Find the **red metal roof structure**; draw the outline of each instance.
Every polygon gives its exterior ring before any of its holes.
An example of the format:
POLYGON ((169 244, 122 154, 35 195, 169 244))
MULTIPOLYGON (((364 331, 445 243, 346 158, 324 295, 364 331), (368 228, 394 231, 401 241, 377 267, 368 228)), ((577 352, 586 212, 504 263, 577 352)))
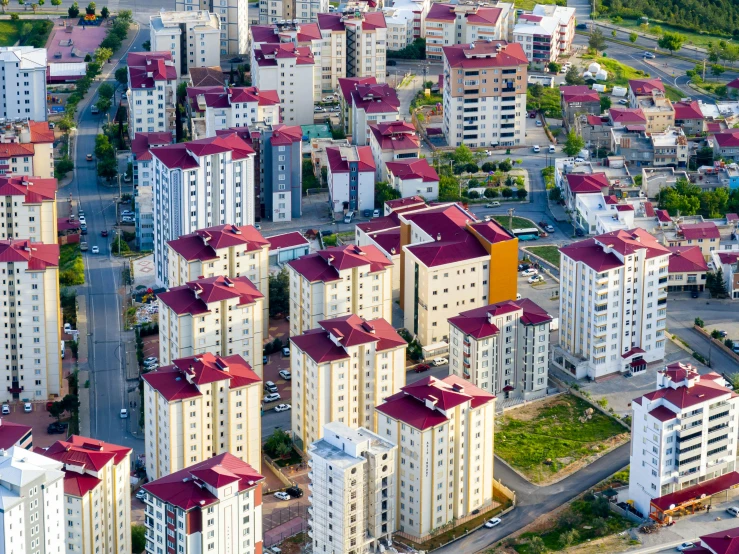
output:
POLYGON ((237 298, 239 305, 246 305, 255 303, 257 299, 265 297, 248 278, 242 277, 231 278, 223 276, 216 277, 204 278, 189 282, 185 285, 173 288, 168 291, 157 295, 163 304, 179 315, 196 315, 210 312, 209 304, 237 298))
POLYGON ((272 236, 266 238, 270 245, 269 250, 272 251, 283 249, 309 245, 311 243, 300 233, 298 231, 272 236))
POLYGON ((371 273, 382 271, 393 264, 375 247, 371 246, 344 245, 339 247, 334 247, 304 256, 288 263, 296 272, 311 282, 321 281, 326 282, 340 280, 339 271, 356 267, 368 266, 371 273))
POLYGON ((646 96, 652 96, 653 91, 665 92, 664 84, 660 78, 651 78, 647 79, 641 79, 629 80, 628 84, 635 97, 646 96))
POLYGON ((700 246, 677 247, 670 247, 671 254, 669 260, 669 273, 702 272, 709 271, 700 246))
POLYGON ((57 184, 56 178, 45 178, 29 176, 0 176, 0 196, 24 196, 23 204, 37 204, 46 201, 56 201, 57 184))
POLYGON ((228 224, 198 230, 191 234, 184 235, 167 243, 173 250, 188 261, 201 260, 199 261, 218 259, 217 250, 236 246, 244 248, 243 252, 251 252, 260 250, 269 243, 253 225, 239 226, 228 224))
POLYGON ((400 160, 386 163, 386 167, 389 173, 402 180, 422 179, 425 182, 439 182, 439 177, 436 171, 428 162, 425 157, 420 159, 412 159, 400 160))
POLYGON ((505 41, 499 40, 495 41, 479 41, 469 44, 461 44, 442 47, 444 56, 448 65, 453 68, 470 68, 468 69, 495 67, 516 67, 529 64, 527 58, 521 45, 517 43, 509 43, 505 41))
POLYGON ((703 223, 687 224, 682 224, 680 227, 684 237, 689 240, 708 239, 720 239, 720 233, 717 225, 713 222, 701 222, 703 223))
POLYGON ((731 472, 721 476, 675 492, 656 498, 651 501, 652 506, 663 512, 675 509, 681 505, 728 490, 728 489, 735 488, 739 485, 739 473, 735 472, 731 472))

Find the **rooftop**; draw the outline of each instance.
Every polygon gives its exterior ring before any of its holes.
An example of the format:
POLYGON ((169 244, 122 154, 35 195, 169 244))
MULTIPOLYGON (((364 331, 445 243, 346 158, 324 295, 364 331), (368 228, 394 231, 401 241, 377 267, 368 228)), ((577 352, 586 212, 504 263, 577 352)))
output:
POLYGON ((375 246, 367 246, 346 245, 338 247, 333 247, 303 256, 288 263, 295 271, 310 282, 320 281, 325 282, 340 280, 340 271, 360 267, 368 266, 371 273, 383 271, 392 264, 375 246))
POLYGON ((328 163, 332 173, 350 173, 352 166, 356 166, 356 170, 360 172, 374 172, 376 168, 370 146, 359 146, 347 145, 349 146, 327 147, 326 151, 328 163))
POLYGON ((157 52, 129 52, 127 56, 127 61, 129 76, 129 85, 131 89, 154 89, 156 81, 170 81, 174 82, 177 78, 177 74, 172 57, 171 53, 167 51, 161 51, 157 52))
POLYGON ((717 225, 713 222, 702 222, 704 223, 682 224, 680 225, 680 229, 684 237, 688 240, 711 239, 720 239, 720 233, 717 225))
POLYGON ((34 243, 24 239, 19 239, 15 240, 0 240, 0 263, 19 262, 26 262, 28 265, 28 270, 44 270, 48 267, 58 267, 59 263, 60 249, 58 244, 52 244, 34 243))
POLYGON ((521 44, 515 43, 509 43, 505 41, 479 41, 469 44, 462 44, 443 47, 445 63, 454 68, 477 68, 500 67, 516 67, 529 64, 521 44))
POLYGON ((178 254, 188 261, 202 261, 215 259, 219 257, 218 250, 233 247, 239 247, 239 251, 248 252, 257 251, 269 245, 269 241, 263 237, 259 231, 251 225, 243 226, 237 226, 228 224, 198 230, 193 233, 168 242, 169 246, 178 254))
POLYGON ((560 249, 561 253, 577 262, 581 262, 598 272, 607 271, 624 265, 617 253, 623 256, 631 254, 646 248, 646 258, 652 258, 669 254, 669 250, 658 242, 654 236, 642 229, 638 228, 631 230, 621 230, 608 233, 589 239, 573 243, 560 249))
POLYGON ((669 260, 669 273, 698 272, 704 272, 708 271, 708 267, 703 256, 702 251, 700 246, 694 246, 682 247, 681 246, 668 248, 671 252, 669 260))
POLYGON ((397 178, 404 180, 420 179, 424 182, 439 182, 439 177, 436 171, 428 162, 425 157, 420 159, 412 159, 400 160, 386 163, 386 167, 388 172, 397 178))
POLYGON ((381 150, 392 150, 396 151, 403 150, 418 150, 420 147, 420 140, 413 126, 409 123, 402 121, 395 121, 393 122, 381 123, 374 125, 370 125, 370 129, 381 150))
POLYGON ((477 308, 463 312, 456 316, 449 319, 449 323, 459 329, 464 333, 476 339, 488 338, 498 334, 499 329, 491 320, 500 315, 517 313, 523 325, 538 325, 549 322, 553 319, 546 311, 530 299, 521 299, 514 301, 506 301, 477 308))
MULTIPOLYGON (((46 178, 23 176, 0 176, 0 196, 23 196, 23 204, 37 204, 46 201, 56 201, 57 181, 55 178, 46 178)), ((0 146, 0 151, 2 150, 2 146, 0 146)))
POLYGON ((158 295, 160 301, 177 315, 197 315, 210 312, 210 304, 234 299, 238 299, 238 305, 245 305, 252 304, 265 297, 248 278, 242 277, 231 278, 222 276, 203 278, 189 282, 185 285, 173 288, 158 295))
POLYGON ((218 133, 217 136, 184 143, 178 143, 151 149, 151 154, 169 169, 194 169, 200 167, 199 158, 205 156, 221 154, 230 152, 232 160, 240 160, 255 154, 252 146, 239 137, 235 131, 225 133, 218 133))
POLYGON ((311 243, 300 233, 298 231, 267 237, 266 238, 270 245, 269 250, 272 251, 288 248, 292 248, 300 246, 307 246, 311 243))
POLYGON ((663 93, 665 92, 664 84, 660 78, 651 78, 647 79, 639 79, 629 80, 629 86, 635 96, 651 96, 653 91, 659 91, 663 93))
POLYGON ((468 23, 472 23, 476 25, 489 25, 496 26, 503 10, 496 7, 470 6, 455 4, 432 3, 431 8, 426 17, 426 21, 434 21, 453 22, 459 16, 465 18, 468 23))
POLYGON ((355 109, 361 109, 368 113, 376 114, 379 113, 398 113, 400 105, 396 90, 385 83, 379 84, 372 84, 368 83, 364 84, 358 83, 350 92, 353 105, 355 109))
POLYGON ((7 450, 15 445, 26 446, 21 444, 21 440, 28 436, 30 437, 32 432, 32 426, 11 422, 4 419, 0 419, 0 449, 7 450))

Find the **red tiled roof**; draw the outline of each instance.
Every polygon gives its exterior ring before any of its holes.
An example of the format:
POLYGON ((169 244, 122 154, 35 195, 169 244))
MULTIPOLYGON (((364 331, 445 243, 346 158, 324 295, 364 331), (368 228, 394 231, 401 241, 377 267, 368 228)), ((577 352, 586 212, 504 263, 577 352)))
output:
POLYGON ((35 155, 35 148, 33 144, 27 143, 14 143, 6 142, 4 143, 0 143, 0 158, 5 159, 15 157, 31 157, 35 155))
POLYGON ((353 105, 355 109, 361 109, 368 113, 376 114, 379 113, 398 113, 400 104, 396 91, 386 83, 378 84, 368 84, 356 84, 354 88, 350 92, 353 105))
POLYGON ((31 136, 31 143, 53 143, 55 139, 54 130, 50 129, 47 121, 29 121, 28 123, 31 136))
MULTIPOLYGON (((352 93, 359 85, 376 85, 376 77, 350 77, 348 78, 339 78, 338 82, 341 94, 347 103, 351 104, 351 97, 352 93)), ((319 18, 322 16, 319 13, 319 18)))
POLYGON ((644 202, 644 207, 646 216, 649 217, 655 217, 655 212, 654 207, 652 203, 647 201, 648 202, 644 202))
POLYGON ((739 78, 737 78, 726 84, 727 88, 739 88, 739 78))
POLYGON ((570 190, 572 194, 591 193, 599 193, 603 192, 603 189, 610 186, 607 178, 604 173, 597 173, 593 174, 567 174, 566 179, 570 190))
POLYGON ((719 252, 718 254, 720 262, 723 264, 732 265, 736 263, 739 259, 739 252, 736 253, 732 252, 719 252))
POLYGON ((443 47, 444 56, 450 67, 475 68, 502 67, 515 67, 529 64, 521 44, 515 43, 508 43, 504 41, 476 41, 473 49, 469 43, 443 47))
POLYGON ((326 147, 327 161, 332 173, 350 173, 352 163, 355 163, 359 172, 369 172, 374 173, 376 167, 370 146, 347 146, 343 147, 326 147), (356 162, 349 162, 342 154, 343 149, 355 149, 356 157, 356 162))
POLYGON ((172 63, 172 57, 170 52, 161 51, 157 52, 128 52, 127 63, 129 74, 129 84, 131 89, 146 89, 155 88, 155 81, 172 81, 177 79, 176 69, 172 63))
POLYGON ((188 152, 186 143, 178 143, 151 149, 150 154, 160 160, 164 165, 170 169, 194 169, 200 167, 196 159, 188 152))
POLYGON ((175 366, 170 366, 159 367, 157 370, 146 373, 142 377, 153 389, 157 391, 169 402, 193 398, 200 397, 201 393, 195 385, 187 381, 183 376, 182 372, 175 366))
POLYGON ((194 111, 201 111, 198 101, 198 97, 202 95, 205 105, 212 108, 229 108, 235 103, 254 103, 260 106, 273 105, 279 104, 279 97, 276 90, 265 90, 261 91, 256 87, 230 87, 219 86, 215 87, 187 87, 187 95, 190 100, 190 105, 194 111))
POLYGON ((426 17, 426 21, 437 21, 454 22, 456 18, 455 10, 455 6, 451 4, 437 3, 432 3, 429 11, 426 17))
POLYGON ((242 277, 229 278, 222 276, 203 278, 189 282, 185 285, 173 288, 168 291, 157 295, 163 304, 179 315, 195 315, 210 312, 208 304, 236 298, 239 300, 238 305, 252 304, 264 296, 248 278, 242 277))
POLYGON ((516 238, 503 227, 494 220, 487 221, 470 224, 469 227, 477 233, 486 241, 491 244, 495 244, 506 241, 514 240, 516 238))
POLYGON ((317 20, 319 27, 322 31, 342 31, 346 29, 342 20, 342 15, 339 13, 319 13, 317 16, 317 20))
POLYGON ((409 159, 385 163, 388 172, 402 180, 421 179, 425 182, 439 182, 439 177, 436 171, 428 162, 426 158, 420 159, 409 159))
POLYGON ((739 221, 739 215, 735 213, 727 213, 725 215, 727 223, 733 222, 735 221, 739 221))
MULTIPOLYGON (((468 22, 478 25, 496 25, 502 12, 501 8, 489 7, 483 7, 479 6, 475 11, 468 12, 464 16, 468 22)), ((426 21, 439 21, 452 22, 456 20, 455 8, 454 4, 432 3, 431 8, 426 17, 426 21)))
POLYGON ((270 245, 269 249, 270 251, 293 247, 309 245, 309 241, 302 235, 298 231, 267 237, 266 238, 270 245))
MULTIPOLYGON (((645 398, 651 401, 662 399, 681 410, 728 395, 733 395, 732 391, 721 384, 716 380, 721 376, 708 374, 699 376, 698 380, 690 386, 680 385, 676 388, 668 387, 664 387, 644 395, 645 398)), ((676 377, 673 381, 678 382, 676 377)), ((689 375, 687 377, 695 377, 689 375)))
POLYGON ((721 133, 717 133, 713 136, 717 144, 722 147, 735 147, 739 146, 739 129, 731 129, 721 133))
POLYGON ((224 76, 220 67, 193 67, 189 69, 190 80, 191 80, 193 86, 197 87, 212 86, 222 86, 224 83, 224 76))
POLYGON ((489 316, 498 316, 521 311, 521 320, 524 325, 537 325, 551 321, 552 317, 536 303, 529 299, 522 299, 515 301, 506 301, 477 308, 463 312, 456 316, 448 319, 449 323, 460 329, 464 333, 478 339, 489 337, 497 334, 499 330, 495 325, 489 322, 489 316))
POLYGON ((60 251, 58 244, 53 244, 33 243, 27 240, 0 240, 0 263, 15 262, 28 262, 28 270, 43 270, 49 267, 58 267, 60 251))
POLYGON ((166 243, 177 253, 188 261, 199 260, 210 260, 218 258, 216 250, 237 246, 245 246, 244 252, 259 251, 270 242, 266 240, 256 228, 250 225, 244 226, 238 226, 227 224, 198 230, 191 234, 182 236, 166 243))
MULTIPOLYGON (((704 546, 710 548, 710 551, 706 549, 709 554, 739 554, 739 528, 733 528, 701 536, 700 539, 704 546)), ((696 554, 693 549, 686 551, 692 554, 696 554)))
POLYGON ((587 240, 576 242, 560 249, 560 252, 575 261, 584 263, 596 271, 601 272, 613 269, 623 265, 616 255, 612 253, 606 253, 600 245, 596 243, 594 239, 587 239, 587 240))
POLYGON ((366 233, 372 233, 398 227, 400 226, 399 219, 397 213, 392 212, 389 216, 374 218, 367 222, 359 222, 355 226, 366 233))
POLYGON ((30 426, 11 422, 3 418, 0 422, 0 448, 7 450, 8 449, 15 445, 19 445, 21 440, 26 436, 32 433, 32 427, 30 426))
POLYGON ((362 14, 363 21, 362 22, 362 29, 365 31, 369 31, 378 29, 387 28, 385 17, 383 11, 376 11, 372 12, 366 12, 362 14))
POLYGON ((680 273, 696 271, 697 272, 704 272, 708 271, 708 267, 704 259, 700 246, 689 246, 685 247, 670 247, 669 249, 672 253, 669 259, 669 273, 680 273))
POLYGON ((618 252, 623 255, 628 255, 643 249, 647 250, 647 259, 671 253, 668 249, 657 241, 653 235, 640 228, 629 230, 621 230, 603 234, 595 237, 595 240, 603 246, 610 246, 613 250, 618 252))
POLYGON ((653 91, 658 91, 665 92, 665 88, 663 83, 660 78, 652 78, 648 79, 638 79, 629 81, 629 86, 635 96, 651 96, 653 91))
POLYGON ((153 132, 151 133, 137 133, 131 144, 131 150, 137 161, 142 161, 151 160, 152 156, 149 150, 153 147, 165 146, 172 143, 174 139, 171 133, 167 132, 153 132))
POLYGON ((178 143, 151 149, 151 153, 156 157, 167 167, 171 169, 193 169, 200 166, 195 157, 200 157, 231 152, 233 160, 240 160, 255 154, 254 149, 234 132, 228 133, 220 133, 216 136, 185 143, 178 143))
POLYGON ((276 32, 278 26, 272 25, 258 25, 250 26, 249 29, 251 36, 251 42, 254 44, 261 44, 265 43, 274 44, 278 44, 283 41, 292 41, 294 35, 299 45, 314 40, 321 40, 321 34, 320 29, 317 23, 303 23, 298 26, 298 31, 292 31, 276 32))
POLYGON ((617 211, 623 212, 630 211, 635 211, 633 205, 629 204, 619 204, 615 206, 617 211))
POLYGON ((387 398, 384 403, 376 407, 377 411, 420 430, 424 430, 445 422, 449 419, 441 410, 447 411, 468 402, 473 410, 495 399, 495 396, 456 376, 451 375, 441 380, 429 376, 401 388, 400 392, 387 398), (434 404, 435 408, 427 407, 427 401, 434 404))
POLYGON ((288 263, 295 271, 311 282, 321 281, 328 282, 339 280, 339 271, 368 265, 371 273, 382 271, 393 264, 375 247, 370 245, 366 246, 346 245, 338 247, 334 247, 301 257, 288 263))
POLYGON ((303 136, 302 130, 300 126, 290 126, 282 124, 277 124, 272 126, 273 134, 272 132, 271 143, 273 145, 289 145, 301 141, 303 136))
POLYGON ((297 46, 293 43, 281 43, 279 44, 262 44, 259 48, 254 50, 253 55, 259 67, 266 67, 270 66, 277 67, 278 63, 277 59, 294 59, 297 65, 312 65, 315 63, 312 51, 309 47, 297 46))
POLYGON ((735 472, 731 472, 721 476, 687 488, 653 499, 650 503, 662 511, 668 510, 673 506, 677 506, 683 503, 698 499, 704 496, 708 497, 714 494, 725 491, 739 484, 739 473, 735 472))
POLYGON ((660 222, 669 223, 672 221, 670 216, 667 210, 661 209, 655 211, 658 219, 660 222))
POLYGON ((720 239, 720 233, 717 226, 714 222, 702 222, 704 223, 686 224, 682 224, 680 227, 685 238, 689 240, 706 239, 720 239))
POLYGON ((382 351, 408 344, 385 319, 379 318, 367 321, 352 313, 351 315, 320 321, 319 325, 328 333, 337 338, 339 343, 345 347, 349 347, 372 342, 377 342, 376 351, 382 351))
POLYGON ((317 364, 341 360, 349 359, 349 356, 345 350, 332 342, 322 328, 318 328, 307 331, 300 335, 290 337, 291 343, 304 352, 317 364))
POLYGON ((630 108, 613 107, 609 109, 609 114, 611 119, 614 123, 618 123, 622 125, 644 124, 648 121, 641 108, 634 109, 630 108))
POLYGON ((671 410, 664 406, 658 406, 649 412, 648 414, 662 422, 670 421, 676 418, 678 415, 671 410))
POLYGON ((587 120, 588 124, 595 126, 601 126, 606 124, 608 120, 604 120, 601 116, 589 114, 587 114, 587 120))
POLYGON ((396 228, 377 232, 370 234, 370 238, 380 247, 392 256, 400 254, 400 230, 397 226, 396 228))
POLYGON ((412 125, 404 121, 394 121, 396 122, 381 123, 374 125, 370 125, 370 129, 381 150, 411 150, 420 148, 420 141, 412 125))
POLYGON ((236 481, 240 492, 254 487, 265 478, 249 465, 229 453, 223 453, 179 471, 143 485, 143 489, 163 502, 177 507, 185 511, 204 508, 218 502, 218 498, 206 488, 199 486, 199 481, 216 488, 236 481))
POLYGON ((0 196, 24 196, 23 204, 34 204, 49 200, 55 202, 57 189, 57 180, 54 178, 47 178, 24 176, 0 176, 0 196))
POLYGON ((700 109, 697 101, 694 100, 689 102, 675 102, 673 105, 675 112, 675 120, 687 120, 696 119, 701 120, 703 119, 703 115, 700 109))
POLYGON ((581 103, 586 102, 600 102, 600 97, 598 92, 583 85, 576 85, 572 86, 564 86, 559 89, 564 102, 568 104, 575 102, 581 103))
POLYGON ((408 208, 412 207, 415 208, 426 207, 425 201, 422 197, 418 196, 412 196, 403 198, 386 201, 385 204, 391 211, 396 212, 401 208, 408 208))

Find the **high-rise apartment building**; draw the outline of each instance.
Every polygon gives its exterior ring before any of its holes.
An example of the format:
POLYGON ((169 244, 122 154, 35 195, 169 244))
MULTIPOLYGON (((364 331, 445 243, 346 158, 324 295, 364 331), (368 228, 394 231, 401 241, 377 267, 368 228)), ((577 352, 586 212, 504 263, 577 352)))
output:
POLYGON ((64 478, 64 504, 65 536, 62 540, 66 545, 66 554, 127 554, 131 552, 131 495, 130 491, 131 449, 72 434, 68 439, 58 441, 45 450, 37 449, 43 455, 63 464, 64 478))
POLYGON ((561 350, 556 350, 554 361, 578 378, 588 377, 594 379, 614 373, 639 373, 646 370, 647 363, 663 359, 665 354, 666 308, 670 250, 660 244, 654 236, 642 229, 609 232, 590 239, 571 244, 561 249, 560 281, 560 327, 559 331, 561 350))
POLYGON ((248 52, 248 32, 249 28, 248 5, 247 0, 198 0, 175 0, 175 10, 184 12, 201 11, 210 12, 216 15, 220 22, 220 57, 235 56, 248 52))
POLYGON ((314 551, 322 552, 324 548, 335 554, 349 554, 354 552, 379 553, 392 543, 392 534, 395 530, 396 492, 396 466, 397 446, 363 427, 353 429, 342 423, 332 422, 324 425, 322 438, 309 445, 311 490, 309 518, 310 526, 309 535, 312 539, 314 551))
POLYGON ((405 359, 407 343, 385 319, 366 320, 353 314, 320 322, 317 328, 291 338, 292 432, 298 446, 303 449, 320 438, 323 426, 331 422, 343 423, 354 429, 363 426, 373 427, 373 415, 376 404, 399 390, 405 383, 405 359))
POLYGON ((220 65, 221 54, 225 55, 225 49, 220 48, 221 40, 220 19, 214 14, 207 11, 162 11, 156 15, 150 17, 150 37, 151 51, 170 51, 178 79, 188 75, 190 68, 210 67, 220 65))
POLYGON ((57 211, 56 202, 57 182, 56 178, 46 178, 22 176, 0 176, 0 230, 0 239, 27 239, 34 243, 40 242, 54 245, 57 241, 57 211))
POLYGON ((434 530, 483 511, 492 504, 494 491, 493 468, 494 462, 493 451, 495 416, 495 397, 456 376, 449 376, 440 381, 431 376, 404 387, 375 408, 375 426, 377 434, 384 439, 398 445, 396 477, 396 529, 418 539, 426 537, 434 530))
POLYGON ((525 143, 526 119, 527 67, 528 61, 520 44, 503 41, 480 41, 472 43, 443 47, 444 77, 443 97, 444 107, 443 131, 450 146, 464 144, 469 147, 510 146, 525 143))
POLYGON ((0 176, 11 175, 15 177, 25 176, 46 179, 54 179, 54 162, 53 147, 55 139, 54 130, 49 128, 49 123, 45 121, 29 121, 25 120, 11 125, 7 125, 0 132, 0 176))
POLYGON ((263 25, 277 23, 281 21, 291 21, 296 20, 300 23, 310 23, 316 21, 318 14, 329 12, 329 0, 259 0, 259 24, 263 25))
POLYGON ((319 251, 288 262, 287 269, 290 276, 290 335, 294 336, 317 327, 321 320, 354 314, 367 319, 381 318, 392 321, 392 263, 376 247, 347 245, 319 251))
POLYGON ((170 145, 150 150, 154 158, 154 255, 157 282, 165 285, 169 275, 167 242, 200 229, 229 224, 237 226, 254 224, 254 149, 235 133, 227 133, 201 140, 170 145))
POLYGON ((207 353, 174 360, 171 364, 144 374, 144 401, 146 468, 148 478, 153 480, 165 476, 222 453, 227 452, 256 468, 261 467, 261 448, 260 405, 262 393, 261 380, 241 355, 221 356, 207 353))
POLYGON ((129 131, 133 141, 138 133, 153 133, 168 132, 172 137, 171 141, 175 138, 176 110, 176 90, 178 75, 172 55, 169 51, 139 53, 131 52, 127 55, 128 87, 127 91, 129 131))
POLYGON ((47 67, 47 52, 45 48, 36 48, 32 46, 7 46, 0 48, 0 73, 3 77, 4 81, 3 97, 0 101, 0 118, 7 120, 30 120, 40 122, 47 121, 47 91, 46 87, 47 67))

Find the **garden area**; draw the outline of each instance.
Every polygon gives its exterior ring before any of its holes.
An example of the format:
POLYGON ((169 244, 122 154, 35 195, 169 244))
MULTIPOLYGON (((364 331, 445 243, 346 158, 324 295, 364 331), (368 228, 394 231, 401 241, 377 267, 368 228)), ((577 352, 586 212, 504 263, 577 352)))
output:
POLYGON ((595 409, 587 402, 571 394, 564 394, 540 402, 536 402, 508 412, 496 421, 496 454, 530 481, 537 484, 552 483, 576 471, 588 463, 591 456, 602 453, 627 441, 630 433, 619 422, 595 409))
POLYGON ((533 246, 524 248, 525 251, 540 257, 548 262, 558 269, 560 265, 560 250, 558 246, 533 246))
POLYGON ((60 245, 59 281, 61 286, 71 286, 84 284, 84 266, 80 249, 80 245, 78 243, 74 244, 60 245))
POLYGON ((264 444, 263 451, 280 467, 286 467, 304 462, 302 458, 293 447, 292 439, 290 434, 280 429, 276 429, 273 434, 269 436, 264 444))
POLYGON ((11 20, 4 20, 0 21, 0 46, 12 46, 19 42, 22 46, 26 45, 39 48, 43 48, 53 27, 53 22, 46 20, 36 20, 22 19, 16 14, 11 14, 11 20))
POLYGON ((495 221, 504 227, 508 229, 516 229, 525 228, 536 227, 533 221, 527 218, 516 216, 496 215, 492 216, 495 221))

